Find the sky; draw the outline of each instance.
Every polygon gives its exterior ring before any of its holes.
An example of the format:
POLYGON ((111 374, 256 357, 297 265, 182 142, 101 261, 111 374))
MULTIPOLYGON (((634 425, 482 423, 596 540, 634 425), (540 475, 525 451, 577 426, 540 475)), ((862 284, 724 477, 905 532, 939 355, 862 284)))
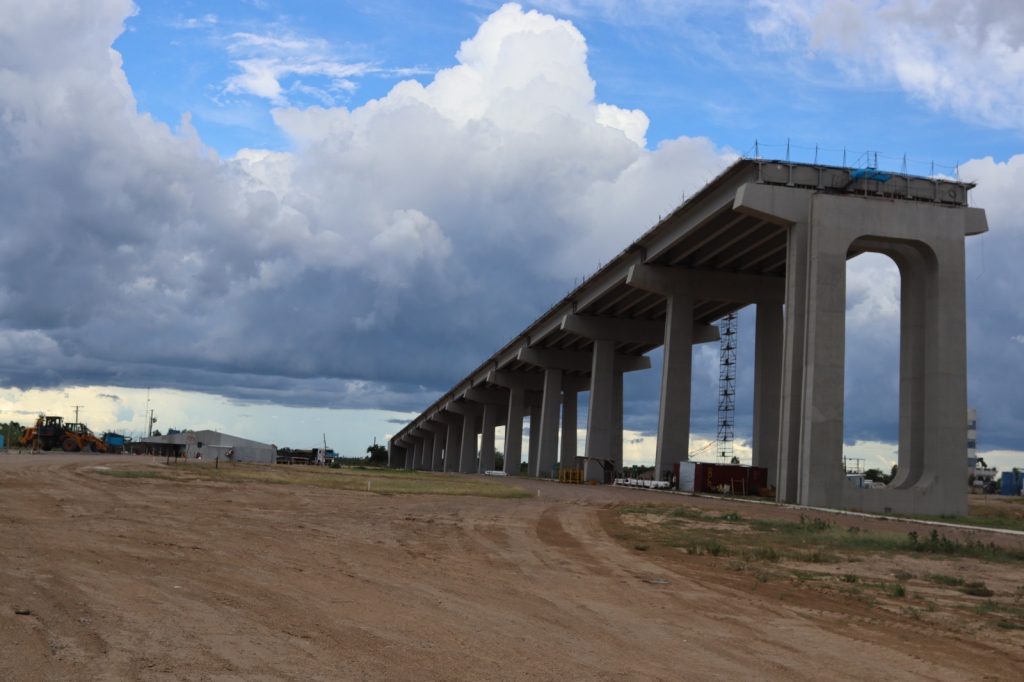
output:
MULTIPOLYGON (((992 465, 1024 465, 1024 307, 1021 303, 1024 227, 1012 199, 1024 182, 1024 6, 1010 0, 800 1, 541 0, 534 2, 360 0, 199 2, 0 0, 0 254, 0 419, 28 422, 39 412, 71 415, 76 404, 92 429, 140 433, 148 404, 162 428, 214 428, 283 446, 310 447, 323 437, 342 453, 357 454, 396 431, 572 288, 742 154, 859 165, 870 150, 885 167, 976 181, 971 204, 987 209, 990 232, 967 243, 969 402, 978 409, 978 447, 992 465)), ((882 467, 895 462, 899 274, 886 257, 865 255, 848 265, 846 453, 882 467)), ((653 463, 660 357, 654 352, 652 370, 626 376, 626 463, 653 463)), ((695 351, 693 450, 714 436, 718 349, 704 345, 695 351)), ((749 309, 740 314, 737 449, 746 457, 751 415, 753 318, 749 309)))

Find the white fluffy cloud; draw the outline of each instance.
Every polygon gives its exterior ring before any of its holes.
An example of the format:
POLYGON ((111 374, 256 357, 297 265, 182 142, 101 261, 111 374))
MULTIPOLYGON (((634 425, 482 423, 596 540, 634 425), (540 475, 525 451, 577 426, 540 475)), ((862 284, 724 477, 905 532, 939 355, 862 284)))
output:
MULTIPOLYGON (((13 348, 37 342, 46 361, 23 363, 21 351, 0 357, 0 382, 23 387, 69 384, 155 385, 218 392, 246 399, 339 406, 416 407, 471 367, 566 290, 574 276, 592 270, 726 164, 729 158, 706 140, 681 138, 651 151, 642 146, 648 121, 642 112, 595 100, 585 40, 572 24, 510 4, 496 11, 458 51, 456 64, 424 83, 406 80, 384 97, 354 108, 276 109, 274 119, 296 142, 293 152, 245 150, 224 161, 206 148, 186 116, 175 131, 138 111, 118 54, 110 46, 135 8, 126 0, 88 4, 0 2, 6 21, 0 32, 0 150, 1 248, 13 264, 0 272, 0 340, 13 348)), ((238 59, 278 59, 237 87, 282 102, 281 73, 302 75, 303 62, 289 59, 309 47, 260 40, 252 33, 238 59)))
POLYGON ((774 43, 787 48, 801 48, 831 57, 852 78, 863 83, 895 82, 907 92, 936 108, 949 109, 964 119, 1003 128, 1024 129, 1024 18, 1018 0, 874 0, 868 3, 851 0, 759 0, 764 12, 750 21, 751 28, 774 43))

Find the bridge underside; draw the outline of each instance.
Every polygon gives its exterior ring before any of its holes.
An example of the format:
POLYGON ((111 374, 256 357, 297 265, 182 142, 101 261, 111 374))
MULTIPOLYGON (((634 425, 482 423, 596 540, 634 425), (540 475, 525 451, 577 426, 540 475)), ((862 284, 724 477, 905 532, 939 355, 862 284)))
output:
POLYGON ((531 417, 526 459, 530 476, 551 476, 556 468, 584 467, 587 479, 602 480, 605 468, 622 469, 622 374, 651 367, 646 352, 664 347, 656 461, 659 478, 671 473, 674 463, 688 460, 692 346, 719 340, 714 321, 747 305, 756 305, 753 464, 767 467, 781 501, 815 506, 909 513, 956 514, 966 513, 965 464, 966 368, 965 349, 964 238, 987 230, 984 211, 966 206, 970 184, 910 176, 889 176, 833 167, 741 159, 613 259, 405 427, 391 440, 391 465, 471 473, 494 468, 494 427, 505 425, 504 472, 520 473, 524 417, 531 417), (858 489, 847 483, 842 464, 846 260, 867 251, 886 253, 897 263, 902 276, 899 476, 885 489, 858 489), (576 402, 579 391, 589 391, 585 451, 576 452, 576 402))

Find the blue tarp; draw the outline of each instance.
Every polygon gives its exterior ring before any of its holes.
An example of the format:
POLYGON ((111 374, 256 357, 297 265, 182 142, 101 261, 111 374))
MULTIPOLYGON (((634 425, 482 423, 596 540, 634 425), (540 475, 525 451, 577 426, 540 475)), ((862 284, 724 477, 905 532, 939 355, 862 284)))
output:
POLYGON ((870 168, 857 169, 853 170, 850 175, 852 180, 859 180, 863 179, 881 182, 886 182, 891 179, 892 175, 878 170, 877 168, 870 168))

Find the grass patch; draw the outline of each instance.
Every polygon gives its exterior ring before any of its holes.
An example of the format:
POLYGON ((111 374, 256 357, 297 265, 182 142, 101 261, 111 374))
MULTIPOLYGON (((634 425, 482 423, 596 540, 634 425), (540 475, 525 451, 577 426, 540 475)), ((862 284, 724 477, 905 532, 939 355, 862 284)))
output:
POLYGON ((530 493, 519 488, 498 481, 469 477, 396 470, 365 468, 350 468, 334 469, 323 467, 251 464, 247 463, 226 464, 216 469, 212 463, 191 463, 142 469, 116 468, 95 471, 99 474, 119 478, 146 478, 185 482, 211 482, 233 484, 266 484, 307 486, 366 492, 383 495, 406 494, 445 495, 462 495, 503 498, 517 498, 530 497, 530 493))
POLYGON ((1024 623, 1003 619, 996 622, 996 626, 1003 629, 1018 630, 1024 630, 1024 623))
POLYGON ((990 597, 994 595, 994 592, 983 583, 985 582, 977 581, 965 583, 960 589, 961 592, 970 596, 990 597))
POLYGON ((964 579, 957 577, 938 574, 931 574, 926 579, 933 583, 944 586, 953 587, 959 587, 964 585, 964 579))
POLYGON ((887 595, 894 598, 904 598, 906 595, 906 588, 902 583, 896 582, 898 583, 882 583, 881 586, 882 591, 887 595))
MULTIPOLYGON (((937 528, 926 534, 911 533, 878 532, 856 527, 844 528, 827 519, 802 514, 797 521, 770 519, 745 519, 734 513, 716 514, 689 507, 648 504, 618 507, 619 516, 642 515, 649 517, 651 522, 641 525, 627 524, 631 541, 684 549, 688 554, 718 556, 736 555, 749 562, 796 561, 813 564, 827 564, 860 560, 870 555, 887 553, 928 554, 1003 562, 1024 562, 1024 550, 971 540, 963 541, 945 536, 937 528), (726 521, 738 531, 708 525, 726 521)), ((898 582, 905 582, 915 576, 902 572, 895 576, 898 582)), ((943 578, 932 577, 931 581, 941 585, 943 578)), ((955 588, 961 584, 944 583, 955 588)))
POLYGON ((1016 530, 1024 530, 1024 497, 986 496, 980 500, 969 502, 969 512, 967 516, 948 516, 898 515, 907 518, 938 521, 948 523, 990 528, 1016 530))

